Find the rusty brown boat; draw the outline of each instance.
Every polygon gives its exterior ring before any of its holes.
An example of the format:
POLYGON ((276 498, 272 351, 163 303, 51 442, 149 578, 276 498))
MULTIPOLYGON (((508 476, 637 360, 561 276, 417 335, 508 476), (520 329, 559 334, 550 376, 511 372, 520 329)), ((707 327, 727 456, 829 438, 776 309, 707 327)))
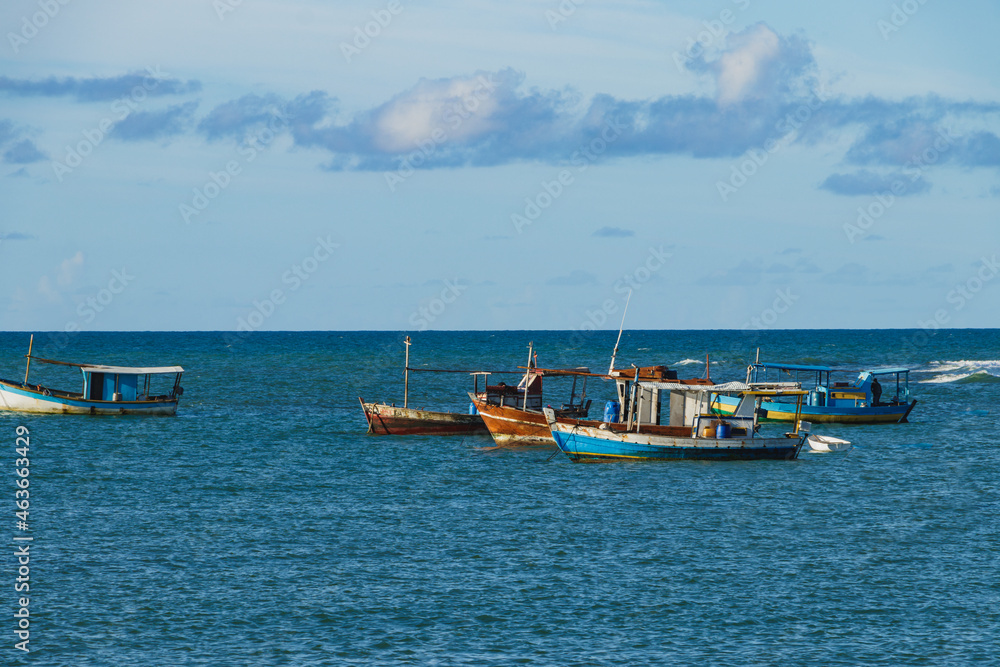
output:
POLYGON ((531 368, 517 388, 504 385, 487 385, 485 392, 469 395, 497 444, 507 446, 548 445, 556 444, 543 411, 543 407, 542 390, 542 377, 574 377, 574 387, 571 391, 569 403, 552 409, 558 419, 587 420, 592 400, 586 398, 586 383, 578 402, 575 396, 576 379, 596 378, 616 381, 619 402, 613 402, 619 412, 625 403, 631 381, 635 381, 637 376, 640 381, 656 381, 677 380, 677 374, 666 366, 656 365, 629 369, 613 370, 608 374, 595 374, 586 369, 553 369, 531 368))
POLYGON ((359 396, 359 400, 366 420, 369 434, 378 435, 464 435, 488 433, 487 427, 479 414, 428 410, 409 407, 409 373, 413 371, 468 374, 474 377, 474 392, 478 393, 479 375, 487 379, 492 372, 443 369, 411 368, 409 364, 409 348, 412 343, 408 335, 404 341, 406 348, 404 367, 404 391, 403 406, 398 406, 393 403, 381 403, 367 402, 359 396))
POLYGON ((480 415, 423 410, 383 403, 366 403, 359 397, 368 426, 368 433, 376 435, 451 435, 484 434, 489 431, 480 415))

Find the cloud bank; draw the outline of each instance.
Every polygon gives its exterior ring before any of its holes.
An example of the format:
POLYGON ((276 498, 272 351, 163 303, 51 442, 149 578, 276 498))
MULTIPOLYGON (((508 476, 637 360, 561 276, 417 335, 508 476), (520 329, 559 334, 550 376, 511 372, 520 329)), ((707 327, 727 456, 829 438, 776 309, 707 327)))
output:
POLYGON ((15 126, 11 120, 0 120, 0 151, 4 163, 23 165, 43 160, 47 157, 35 144, 32 140, 24 137, 24 130, 15 126))
MULTIPOLYGON (((727 35, 723 48, 686 62, 690 71, 713 85, 711 94, 666 96, 633 101, 600 94, 585 100, 573 90, 542 90, 526 86, 524 73, 508 68, 437 79, 424 79, 374 107, 345 115, 336 97, 317 89, 289 99, 272 93, 250 94, 218 105, 196 120, 196 101, 156 111, 137 111, 116 125, 112 136, 123 141, 160 140, 193 131, 207 141, 246 141, 266 133, 289 135, 295 146, 324 154, 324 169, 408 173, 418 169, 496 166, 524 161, 560 165, 600 162, 639 156, 685 155, 699 159, 732 159, 777 143, 815 146, 850 141, 842 157, 845 173, 833 174, 819 186, 834 194, 852 196, 893 183, 902 173, 911 185, 906 194, 918 194, 932 188, 924 173, 930 165, 948 163, 969 168, 1000 168, 1000 138, 994 131, 1000 104, 950 100, 933 95, 903 99, 828 97, 819 84, 812 44, 802 35, 781 35, 762 22, 727 35)), ((120 98, 142 87, 150 96, 181 95, 200 91, 202 86, 151 70, 114 77, 70 78, 30 81, 0 77, 0 95, 70 97, 82 102, 120 98)), ((8 138, 3 160, 20 164, 40 159, 44 154, 22 136, 19 144, 8 138)), ((0 125, 0 148, 11 130, 0 125)))
POLYGON ((197 81, 184 81, 165 75, 156 68, 149 68, 145 71, 138 71, 115 77, 98 77, 82 78, 70 77, 60 78, 52 77, 41 80, 16 79, 0 75, 0 93, 21 97, 57 97, 68 96, 82 102, 108 101, 131 95, 138 89, 151 96, 179 95, 201 91, 201 83, 197 81))
POLYGON ((817 68, 810 43, 801 36, 781 36, 762 22, 728 36, 725 47, 710 59, 704 55, 687 63, 688 69, 714 82, 714 95, 670 95, 648 100, 624 100, 602 94, 585 101, 572 91, 526 89, 524 74, 510 69, 438 79, 424 79, 376 107, 342 118, 337 99, 319 90, 288 100, 272 95, 249 95, 215 107, 197 126, 206 139, 242 138, 279 118, 297 146, 325 151, 327 170, 395 171, 537 162, 560 165, 581 159, 600 161, 637 156, 686 155, 696 158, 734 158, 777 141, 814 145, 854 137, 842 160, 846 165, 865 168, 853 173, 831 175, 820 187, 836 194, 853 195, 890 185, 902 173, 907 175, 908 195, 927 191, 931 186, 922 173, 930 164, 951 163, 967 167, 1000 167, 1000 138, 987 126, 956 136, 950 128, 996 117, 1000 104, 950 101, 934 95, 903 100, 826 98, 817 82, 817 68))

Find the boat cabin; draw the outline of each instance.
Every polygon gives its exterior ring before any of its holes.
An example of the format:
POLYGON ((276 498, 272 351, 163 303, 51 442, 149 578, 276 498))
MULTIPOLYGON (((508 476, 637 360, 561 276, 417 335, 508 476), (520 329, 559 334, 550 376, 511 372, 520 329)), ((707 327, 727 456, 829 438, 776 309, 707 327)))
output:
POLYGON ((589 368, 581 367, 572 369, 556 369, 534 368, 528 369, 525 375, 517 385, 508 385, 502 382, 495 385, 486 384, 485 399, 488 404, 517 408, 523 410, 539 412, 543 409, 543 377, 572 377, 572 384, 568 403, 563 405, 561 409, 582 409, 589 406, 590 402, 586 397, 587 378, 593 375, 589 368), (577 396, 577 381, 582 377, 582 393, 577 396))
POLYGON ((796 385, 782 385, 765 388, 740 382, 732 382, 721 384, 685 381, 681 382, 639 381, 633 388, 634 409, 627 412, 627 429, 640 432, 644 426, 665 426, 691 429, 691 437, 731 437, 716 434, 729 432, 735 437, 754 437, 757 421, 758 410, 762 401, 780 397, 795 401, 795 435, 803 423, 800 417, 802 401, 807 392, 796 385), (721 394, 739 397, 733 414, 721 417, 710 410, 713 397, 721 394), (669 394, 669 416, 665 424, 659 420, 661 392, 669 394), (652 400, 653 406, 645 405, 652 400), (722 425, 722 431, 717 430, 722 425))
POLYGON ((82 398, 90 400, 113 401, 144 401, 177 397, 183 391, 179 385, 184 370, 181 366, 159 367, 125 367, 94 365, 80 365, 83 376, 82 398), (169 390, 157 395, 154 390, 167 388, 153 381, 154 375, 174 375, 172 385, 169 390))
POLYGON ((885 367, 856 371, 823 366, 791 364, 757 363, 748 368, 748 382, 755 384, 791 380, 802 383, 803 388, 809 391, 804 405, 814 407, 845 408, 902 405, 910 403, 909 368, 885 367), (839 380, 836 376, 847 376, 858 372, 857 377, 852 380, 839 380))

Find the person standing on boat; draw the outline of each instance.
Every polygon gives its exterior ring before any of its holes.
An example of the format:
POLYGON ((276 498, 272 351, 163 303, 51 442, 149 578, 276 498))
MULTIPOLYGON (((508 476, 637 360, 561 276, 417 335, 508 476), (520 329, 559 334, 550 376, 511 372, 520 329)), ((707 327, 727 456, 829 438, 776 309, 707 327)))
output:
POLYGON ((873 377, 871 386, 872 398, 872 406, 878 406, 881 404, 880 401, 882 390, 881 384, 878 382, 877 378, 873 377))

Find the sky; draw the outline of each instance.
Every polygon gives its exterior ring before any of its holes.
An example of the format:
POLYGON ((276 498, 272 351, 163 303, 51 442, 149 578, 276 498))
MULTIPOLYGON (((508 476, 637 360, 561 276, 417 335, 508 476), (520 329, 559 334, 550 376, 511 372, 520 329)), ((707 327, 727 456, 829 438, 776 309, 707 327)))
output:
POLYGON ((995 328, 1000 310, 1000 154, 999 5, 991 0, 809 3, 782 0, 651 1, 547 0, 464 1, 172 0, 126 3, 103 0, 6 0, 0 8, 0 327, 11 331, 617 329, 629 300, 626 327, 638 329, 995 328))

